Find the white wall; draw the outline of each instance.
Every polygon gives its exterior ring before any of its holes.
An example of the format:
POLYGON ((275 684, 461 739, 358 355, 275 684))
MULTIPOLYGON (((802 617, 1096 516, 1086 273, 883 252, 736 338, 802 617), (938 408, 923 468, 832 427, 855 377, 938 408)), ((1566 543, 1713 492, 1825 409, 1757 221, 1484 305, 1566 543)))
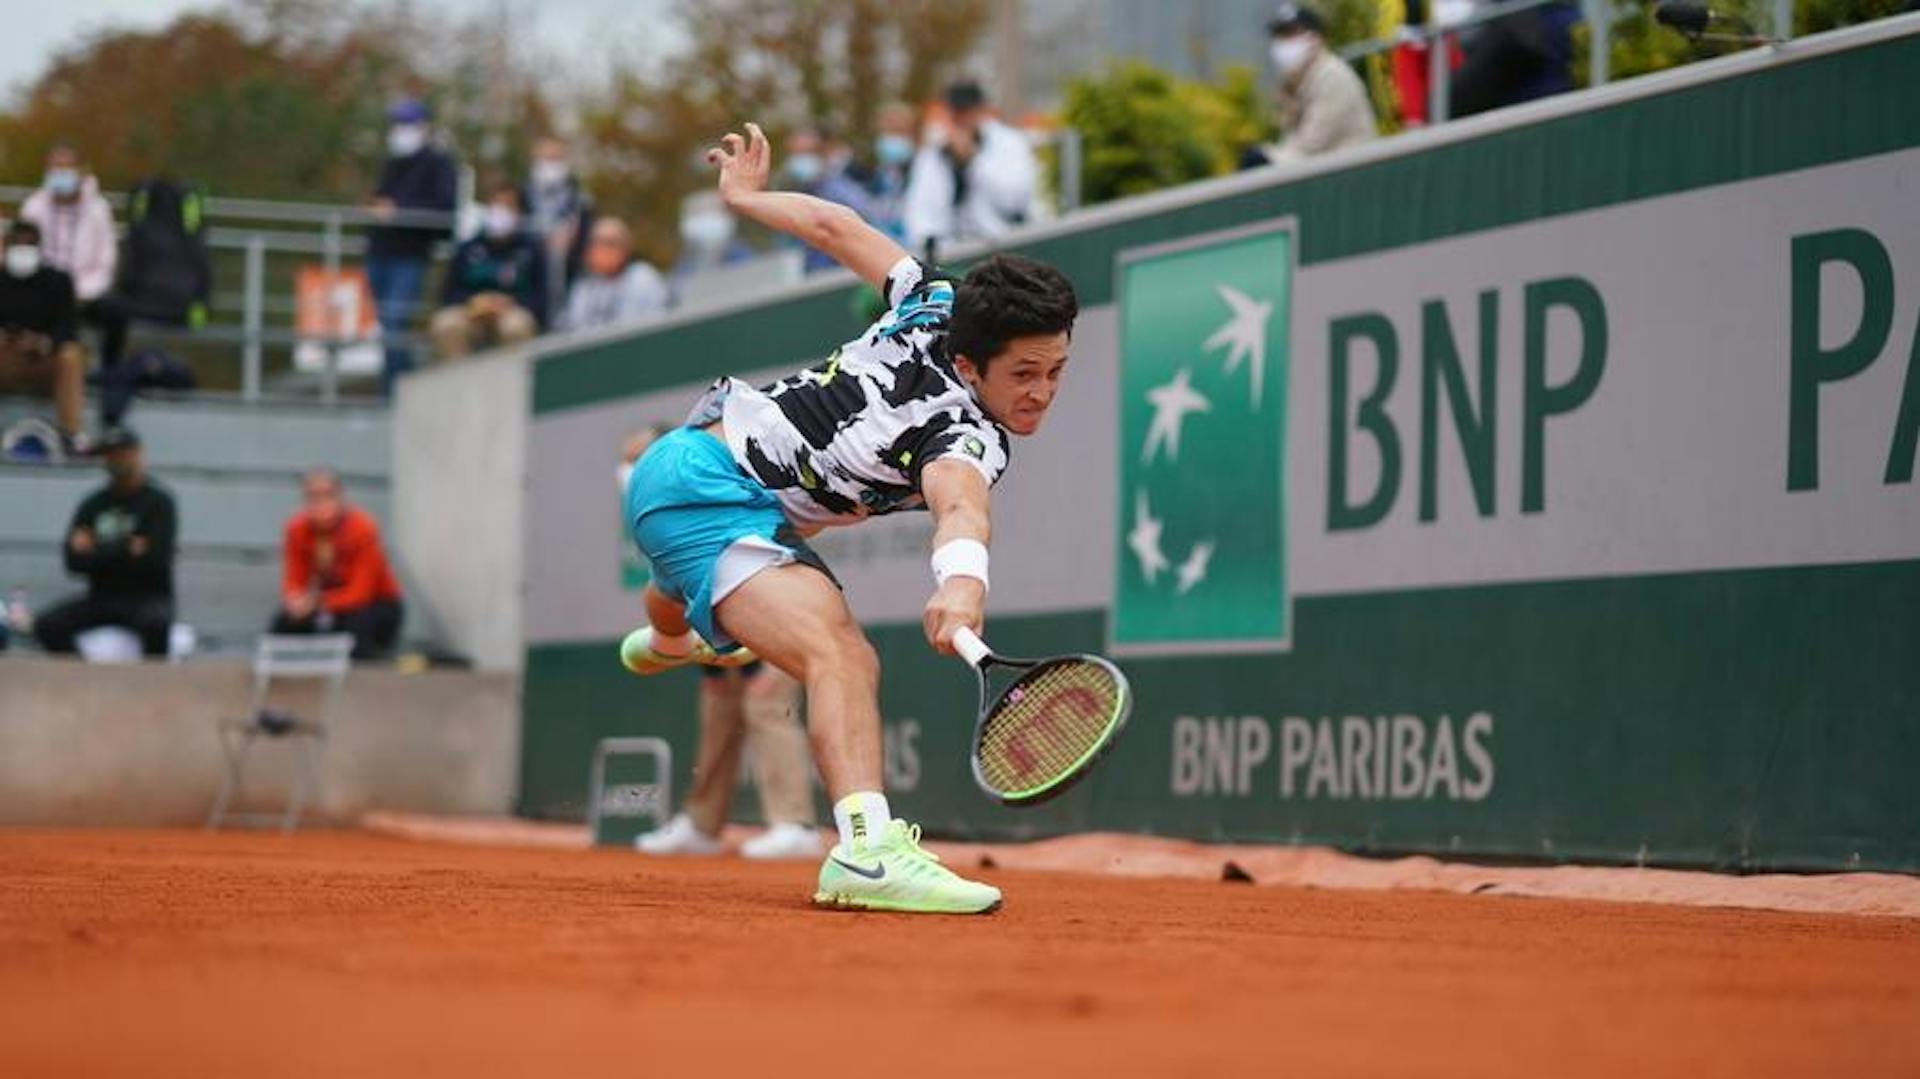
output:
POLYGON ((391 498, 394 544, 413 619, 434 640, 469 658, 482 670, 517 671, 522 663, 526 458, 531 355, 515 350, 439 367, 401 380, 394 405, 391 498))
MULTIPOLYGON (((218 791, 224 765, 215 729, 220 718, 245 716, 251 687, 248 665, 242 660, 197 661, 180 664, 89 665, 73 659, 11 657, 0 660, 0 825, 73 826, 188 826, 202 823, 218 791)), ((349 676, 322 760, 320 791, 310 810, 316 818, 348 822, 373 809, 459 815, 503 815, 512 811, 518 767, 518 706, 513 675, 452 670, 407 674, 384 669, 356 668, 349 676)), ((289 789, 294 758, 288 743, 262 739, 254 750, 246 788, 259 798, 234 808, 278 810, 289 789)), ((296 688, 273 702, 306 717, 317 714, 317 700, 296 688)))

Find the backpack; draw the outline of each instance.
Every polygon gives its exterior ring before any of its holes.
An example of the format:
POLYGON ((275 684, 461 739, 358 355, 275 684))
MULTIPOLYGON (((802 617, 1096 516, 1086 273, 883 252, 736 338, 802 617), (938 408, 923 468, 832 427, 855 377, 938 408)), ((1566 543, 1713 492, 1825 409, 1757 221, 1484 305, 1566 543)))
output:
POLYGON ((200 191, 165 177, 142 181, 128 195, 128 225, 115 286, 131 318, 197 328, 204 324, 211 283, 211 264, 205 237, 204 198, 200 191))

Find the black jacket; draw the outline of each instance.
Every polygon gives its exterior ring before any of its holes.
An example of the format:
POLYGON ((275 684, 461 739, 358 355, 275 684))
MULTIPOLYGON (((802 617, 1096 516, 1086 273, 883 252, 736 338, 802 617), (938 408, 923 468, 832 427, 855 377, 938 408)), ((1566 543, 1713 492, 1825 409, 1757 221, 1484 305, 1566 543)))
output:
POLYGON ((25 278, 18 278, 0 268, 0 330, 23 330, 46 335, 55 346, 75 340, 76 328, 76 300, 72 279, 66 272, 44 265, 34 274, 25 278))
POLYGON ((443 285, 442 304, 448 306, 462 304, 477 293, 494 292, 507 294, 528 311, 542 328, 546 327, 548 297, 544 248, 538 240, 523 233, 517 233, 505 240, 494 240, 482 235, 468 240, 458 246, 447 268, 443 285))
POLYGON ((76 511, 63 542, 66 569, 71 573, 89 577, 89 596, 96 599, 129 599, 173 596, 173 567, 177 538, 177 518, 173 497, 149 478, 135 491, 122 493, 109 484, 86 497, 76 511), (71 544, 72 531, 83 528, 92 532, 93 547, 85 553, 76 552, 71 544), (144 539, 144 549, 136 555, 131 548, 134 536, 144 539))
MULTIPOLYGON (((454 209, 458 186, 457 169, 450 156, 432 147, 426 147, 404 158, 389 157, 383 167, 375 192, 376 196, 391 199, 398 209, 439 211, 450 214, 454 209)), ((382 225, 368 229, 368 254, 376 257, 427 258, 434 243, 448 235, 448 228, 399 225, 382 225)))

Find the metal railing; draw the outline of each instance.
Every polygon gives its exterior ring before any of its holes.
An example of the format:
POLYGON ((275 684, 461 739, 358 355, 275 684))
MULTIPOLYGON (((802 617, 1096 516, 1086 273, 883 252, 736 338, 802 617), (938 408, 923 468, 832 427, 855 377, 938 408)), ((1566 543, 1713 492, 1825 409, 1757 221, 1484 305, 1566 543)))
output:
MULTIPOLYGON (((315 257, 329 274, 337 273, 347 260, 365 257, 367 240, 358 230, 380 226, 406 226, 455 231, 461 222, 460 213, 401 209, 377 212, 369 207, 210 196, 203 202, 208 250, 240 255, 240 291, 215 289, 208 305, 213 313, 237 313, 238 321, 217 321, 192 329, 149 323, 136 324, 135 333, 143 339, 238 345, 240 356, 240 397, 254 402, 267 396, 265 354, 268 347, 314 344, 324 349, 326 360, 317 385, 322 402, 340 401, 339 351, 366 343, 355 336, 302 333, 292 328, 268 328, 267 315, 293 316, 298 308, 292 294, 267 296, 268 256, 315 257)), ((0 205, 20 206, 36 189, 14 185, 0 185, 0 205)), ((101 193, 118 212, 125 209, 126 195, 119 192, 101 193)), ((443 262, 452 245, 443 241, 435 243, 431 259, 443 262)), ((407 345, 418 347, 423 343, 418 335, 409 335, 407 345)))

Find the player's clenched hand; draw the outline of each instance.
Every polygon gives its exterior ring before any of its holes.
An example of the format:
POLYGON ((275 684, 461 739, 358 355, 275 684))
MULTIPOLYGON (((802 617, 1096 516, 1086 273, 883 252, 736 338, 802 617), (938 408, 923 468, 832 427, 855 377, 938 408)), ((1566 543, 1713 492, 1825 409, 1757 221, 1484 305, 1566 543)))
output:
POLYGON ((983 626, 985 585, 975 577, 953 576, 938 588, 926 606, 923 615, 923 626, 928 643, 938 653, 950 655, 956 653, 951 639, 955 631, 964 626, 978 633, 983 626))
POLYGON ((766 189, 770 172, 771 146, 759 125, 750 122, 745 125, 747 132, 746 138, 736 133, 729 133, 722 139, 722 146, 709 149, 706 160, 720 169, 718 188, 724 202, 731 206, 737 199, 766 189))

